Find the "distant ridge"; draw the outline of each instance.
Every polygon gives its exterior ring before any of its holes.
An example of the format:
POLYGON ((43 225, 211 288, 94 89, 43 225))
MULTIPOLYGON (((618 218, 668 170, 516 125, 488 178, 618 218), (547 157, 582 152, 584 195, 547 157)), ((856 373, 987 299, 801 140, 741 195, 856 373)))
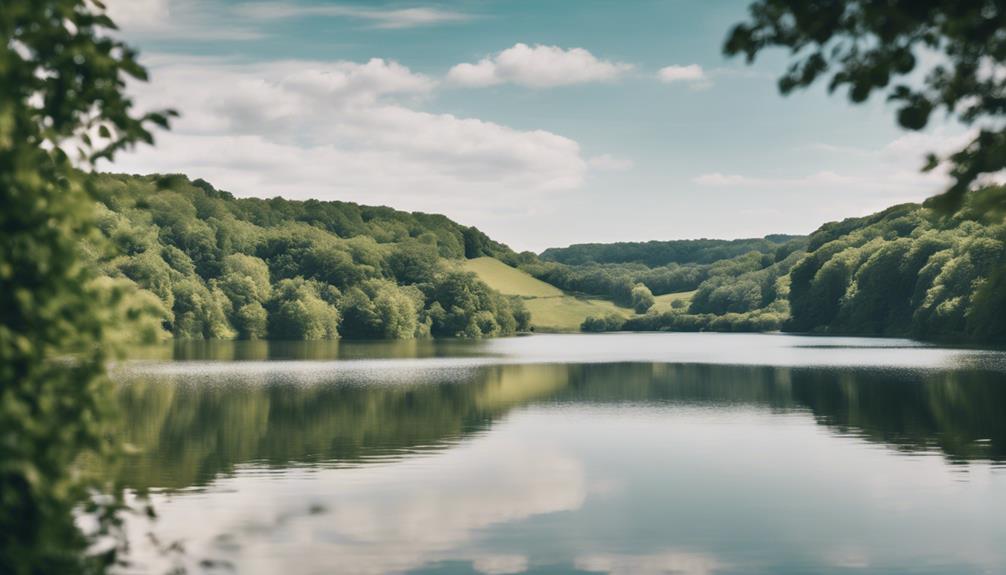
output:
POLYGON ((754 238, 727 240, 715 239, 698 239, 659 241, 574 244, 564 248, 548 248, 540 254, 542 259, 570 265, 621 263, 640 263, 652 267, 662 266, 674 263, 681 264, 695 263, 704 264, 735 257, 754 251, 766 254, 773 254, 781 246, 793 243, 806 243, 807 236, 772 234, 761 238, 754 238))

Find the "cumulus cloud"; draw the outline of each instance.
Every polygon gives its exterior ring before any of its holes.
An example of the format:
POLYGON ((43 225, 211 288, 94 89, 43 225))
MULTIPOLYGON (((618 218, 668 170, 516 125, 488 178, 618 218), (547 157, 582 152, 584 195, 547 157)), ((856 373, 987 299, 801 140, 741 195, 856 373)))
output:
POLYGON ((292 2, 258 2, 240 6, 241 13, 249 18, 265 20, 311 17, 348 17, 372 22, 375 28, 390 29, 409 28, 470 20, 472 16, 464 13, 431 7, 418 7, 386 10, 361 8, 335 4, 303 4, 292 2))
POLYGON ((545 88, 566 85, 613 81, 632 68, 631 64, 599 59, 584 48, 563 49, 557 46, 536 45, 532 46, 520 43, 474 63, 462 63, 450 68, 447 79, 458 86, 481 87, 509 83, 535 88, 545 88))
POLYGON ((133 172, 181 172, 204 178, 225 189, 244 195, 331 199, 390 204, 403 209, 439 210, 461 217, 497 206, 532 206, 541 193, 579 188, 588 168, 576 141, 544 130, 520 130, 478 119, 422 111, 420 107, 437 82, 390 60, 374 59, 364 63, 348 62, 285 61, 251 64, 216 58, 159 57, 148 60, 155 83, 134 87, 141 108, 176 107, 183 115, 171 132, 159 135, 157 149, 146 147, 119 157, 112 169, 133 172))

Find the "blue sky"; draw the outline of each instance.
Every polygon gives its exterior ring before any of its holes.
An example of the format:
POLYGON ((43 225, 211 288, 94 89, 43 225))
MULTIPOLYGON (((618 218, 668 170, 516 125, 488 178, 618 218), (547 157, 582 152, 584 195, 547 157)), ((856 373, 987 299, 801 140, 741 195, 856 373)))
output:
POLYGON ((446 3, 275 1, 111 0, 110 10, 152 71, 152 83, 132 87, 141 107, 173 106, 183 114, 172 133, 159 136, 158 146, 122 156, 111 169, 133 172, 185 172, 242 196, 336 199, 442 213, 482 229, 515 248, 536 250, 578 242, 718 237, 748 237, 774 233, 808 233, 825 221, 868 213, 898 202, 922 200, 945 186, 945 175, 918 173, 924 152, 945 150, 961 142, 962 129, 939 125, 920 135, 899 131, 888 106, 878 97, 859 107, 817 88, 783 98, 774 83, 785 64, 785 54, 770 54, 752 66, 722 57, 721 44, 731 25, 745 18, 746 0, 450 2, 446 3))

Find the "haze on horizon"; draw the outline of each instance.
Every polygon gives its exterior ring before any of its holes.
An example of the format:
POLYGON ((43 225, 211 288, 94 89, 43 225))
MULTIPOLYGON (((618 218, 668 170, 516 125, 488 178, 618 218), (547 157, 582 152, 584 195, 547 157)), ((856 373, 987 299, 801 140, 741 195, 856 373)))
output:
POLYGON ((968 137, 961 127, 942 123, 914 135, 898 130, 887 105, 877 97, 858 107, 819 88, 783 99, 775 88, 784 54, 761 59, 753 66, 722 57, 721 44, 730 26, 744 18, 747 0, 706 3, 690 1, 623 3, 609 2, 396 2, 342 3, 289 0, 238 2, 227 0, 105 0, 125 37, 140 47, 153 82, 132 87, 141 109, 169 106, 183 114, 169 133, 158 134, 157 147, 142 147, 101 169, 134 173, 181 172, 242 196, 339 200, 444 214, 523 251, 577 243, 709 237, 755 237, 773 233, 808 233, 823 223, 929 197, 947 185, 943 173, 920 174, 924 153, 958 148, 968 137))

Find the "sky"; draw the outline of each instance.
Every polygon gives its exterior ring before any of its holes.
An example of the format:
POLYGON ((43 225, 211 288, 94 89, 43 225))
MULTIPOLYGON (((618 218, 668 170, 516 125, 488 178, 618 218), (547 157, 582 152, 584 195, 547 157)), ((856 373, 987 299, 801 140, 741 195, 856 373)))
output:
POLYGON ((876 96, 859 106, 818 86, 783 98, 775 84, 786 65, 786 53, 768 53, 751 65, 722 55, 722 43, 731 26, 745 19, 748 0, 595 1, 322 2, 315 0, 104 0, 125 39, 139 49, 152 81, 129 85, 140 110, 174 107, 181 115, 170 132, 158 133, 155 147, 140 147, 99 168, 130 173, 183 173, 240 196, 339 200, 445 214, 517 249, 535 251, 582 242, 757 237, 773 233, 809 233, 825 222, 870 213, 897 203, 922 200, 947 186, 946 174, 920 172, 925 152, 951 150, 965 142, 965 130, 942 123, 917 134, 898 129, 892 107, 876 96))

